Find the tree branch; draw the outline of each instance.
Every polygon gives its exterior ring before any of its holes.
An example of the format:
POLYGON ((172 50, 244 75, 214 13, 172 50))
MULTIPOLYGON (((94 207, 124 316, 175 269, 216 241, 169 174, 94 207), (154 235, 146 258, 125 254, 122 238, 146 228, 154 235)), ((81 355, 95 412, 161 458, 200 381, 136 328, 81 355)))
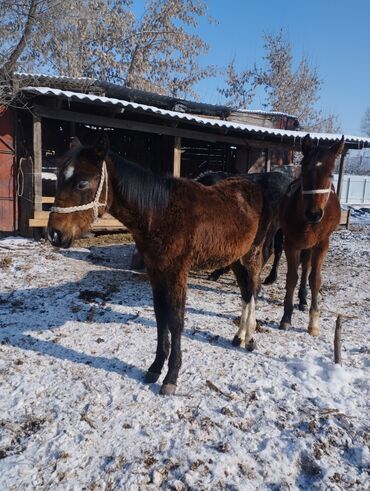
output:
POLYGON ((8 60, 1 69, 2 78, 8 78, 14 69, 18 60, 24 49, 31 33, 35 18, 36 11, 38 2, 36 0, 32 0, 28 14, 27 19, 23 33, 18 43, 15 47, 10 55, 8 60))

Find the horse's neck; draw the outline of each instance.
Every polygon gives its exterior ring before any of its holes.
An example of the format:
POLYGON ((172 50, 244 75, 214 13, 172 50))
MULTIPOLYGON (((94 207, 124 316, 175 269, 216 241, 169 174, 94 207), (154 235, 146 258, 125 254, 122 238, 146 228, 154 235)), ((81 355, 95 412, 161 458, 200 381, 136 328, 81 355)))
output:
POLYGON ((116 167, 110 158, 107 162, 109 178, 109 184, 111 195, 111 204, 108 211, 112 216, 120 221, 133 233, 138 230, 142 232, 148 230, 153 216, 153 213, 141 209, 137 204, 130 202, 122 191, 120 185, 116 167))
POLYGON ((111 206, 109 211, 112 216, 121 222, 132 232, 149 228, 150 217, 148 212, 141 212, 137 207, 130 205, 120 193, 117 186, 113 186, 113 198, 111 206))

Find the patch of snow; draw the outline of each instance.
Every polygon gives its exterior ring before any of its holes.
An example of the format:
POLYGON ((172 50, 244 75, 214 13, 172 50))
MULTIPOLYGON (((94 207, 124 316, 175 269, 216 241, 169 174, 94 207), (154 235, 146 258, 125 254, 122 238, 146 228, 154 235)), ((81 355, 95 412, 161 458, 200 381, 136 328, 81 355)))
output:
POLYGON ((135 274, 128 270, 133 246, 115 245, 57 251, 47 244, 14 237, 0 240, 0 489, 95 490, 121 489, 134 490, 176 489, 243 490, 299 489, 362 490, 368 487, 369 346, 369 308, 370 288, 368 278, 370 228, 362 227, 352 231, 342 230, 334 234, 324 268, 321 292, 321 335, 316 339, 307 334, 308 314, 295 310, 292 330, 280 331, 277 327, 282 316, 286 267, 284 261, 276 284, 262 288, 256 307, 256 314, 263 328, 257 335, 257 348, 252 354, 230 345, 237 328, 232 321, 241 311, 240 295, 231 275, 226 275, 217 283, 206 281, 206 274, 190 274, 183 345, 183 363, 176 396, 159 397, 159 384, 144 385, 142 379, 155 354, 156 334, 150 287, 145 274, 135 274), (343 366, 333 364, 333 338, 337 313, 343 314, 343 366))

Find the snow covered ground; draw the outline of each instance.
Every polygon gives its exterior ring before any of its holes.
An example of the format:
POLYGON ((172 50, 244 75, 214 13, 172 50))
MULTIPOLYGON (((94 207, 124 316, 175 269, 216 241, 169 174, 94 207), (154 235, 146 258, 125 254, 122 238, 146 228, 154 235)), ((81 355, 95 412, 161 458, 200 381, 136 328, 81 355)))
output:
POLYGON ((335 232, 324 270, 322 293, 322 334, 314 339, 306 333, 308 314, 295 311, 292 331, 278 331, 284 294, 285 260, 277 284, 262 289, 257 306, 261 328, 257 336, 257 349, 252 354, 229 343, 237 329, 232 320, 240 313, 240 298, 232 276, 227 274, 217 283, 207 281, 205 274, 190 274, 183 348, 183 364, 176 397, 158 396, 159 384, 144 385, 141 379, 154 357, 156 334, 150 290, 146 277, 127 270, 133 246, 117 244, 59 251, 46 244, 19 239, 0 240, 0 486, 0 490, 225 490, 368 489, 369 451, 369 312, 370 290, 369 284, 370 228, 358 226, 357 230, 335 232), (333 337, 337 313, 343 314, 343 366, 333 365, 333 337))

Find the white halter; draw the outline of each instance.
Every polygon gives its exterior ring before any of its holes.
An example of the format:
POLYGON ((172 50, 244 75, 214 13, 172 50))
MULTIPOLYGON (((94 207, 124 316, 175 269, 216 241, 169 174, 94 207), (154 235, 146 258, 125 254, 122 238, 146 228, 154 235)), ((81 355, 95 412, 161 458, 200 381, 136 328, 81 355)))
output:
POLYGON ((94 215, 94 222, 97 220, 100 207, 106 207, 107 203, 108 193, 108 178, 106 166, 106 162, 103 160, 99 184, 96 193, 94 200, 88 203, 79 206, 63 207, 52 207, 50 211, 53 213, 70 213, 78 211, 83 211, 93 209, 94 215), (104 183, 106 184, 105 189, 105 199, 103 204, 99 202, 103 187, 104 183))
POLYGON ((326 188, 328 189, 321 189, 307 190, 303 190, 302 188, 302 194, 305 195, 322 194, 330 193, 335 191, 331 188, 326 188))
POLYGON ((335 192, 333 187, 328 188, 324 189, 303 190, 303 186, 302 188, 302 195, 307 195, 320 194, 324 194, 328 193, 335 192))

